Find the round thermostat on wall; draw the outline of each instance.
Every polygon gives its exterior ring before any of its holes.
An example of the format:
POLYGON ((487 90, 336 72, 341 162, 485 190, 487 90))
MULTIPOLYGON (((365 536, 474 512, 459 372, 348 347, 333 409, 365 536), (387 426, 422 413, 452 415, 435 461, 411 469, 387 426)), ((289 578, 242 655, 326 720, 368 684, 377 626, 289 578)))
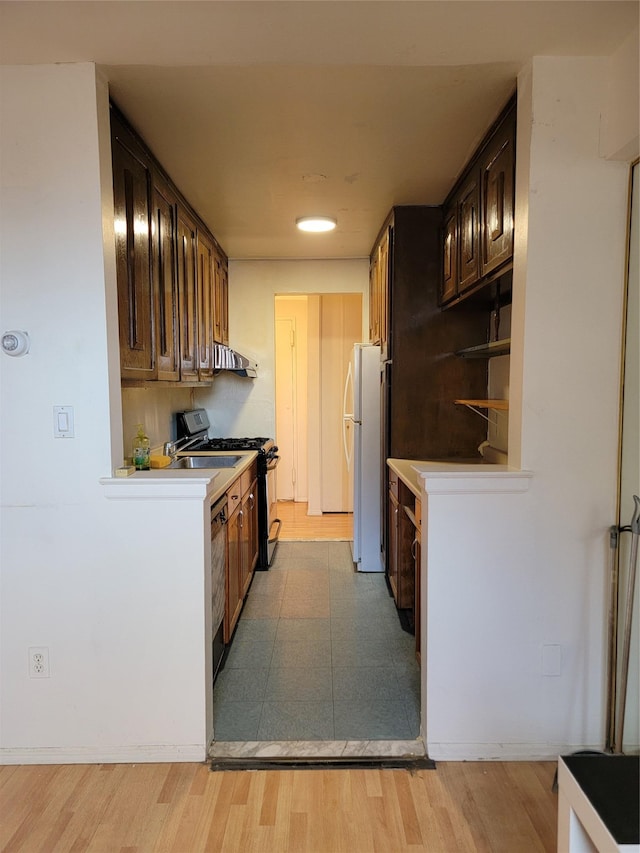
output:
POLYGON ((29 352, 30 345, 30 341, 28 333, 24 331, 12 330, 2 334, 1 343, 2 349, 7 355, 14 356, 22 356, 29 352))

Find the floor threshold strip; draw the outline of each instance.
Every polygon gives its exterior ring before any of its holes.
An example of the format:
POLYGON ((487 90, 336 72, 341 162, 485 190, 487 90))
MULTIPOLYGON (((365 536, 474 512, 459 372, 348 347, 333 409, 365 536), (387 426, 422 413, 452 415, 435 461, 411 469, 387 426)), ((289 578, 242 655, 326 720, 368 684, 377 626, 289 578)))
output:
POLYGON ((241 770, 330 769, 406 769, 411 770, 436 769, 436 762, 425 756, 384 756, 380 757, 370 756, 338 757, 268 757, 263 758, 249 757, 242 757, 234 758, 222 757, 211 759, 210 769, 214 772, 241 770))

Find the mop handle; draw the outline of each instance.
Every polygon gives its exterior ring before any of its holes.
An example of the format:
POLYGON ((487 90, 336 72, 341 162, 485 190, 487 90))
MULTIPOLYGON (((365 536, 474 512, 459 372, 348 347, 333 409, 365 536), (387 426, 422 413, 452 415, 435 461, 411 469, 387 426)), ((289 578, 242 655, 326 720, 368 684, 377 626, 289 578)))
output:
POLYGON ((631 522, 630 527, 631 531, 633 535, 640 535, 640 497, 637 495, 633 495, 633 499, 635 503, 634 512, 631 522))
POLYGON ((627 591, 623 642, 621 676, 620 703, 618 714, 618 721, 614 751, 620 753, 623 749, 623 737, 630 650, 633 609, 638 549, 638 541, 640 537, 640 497, 633 495, 635 505, 633 517, 629 528, 632 534, 627 591))

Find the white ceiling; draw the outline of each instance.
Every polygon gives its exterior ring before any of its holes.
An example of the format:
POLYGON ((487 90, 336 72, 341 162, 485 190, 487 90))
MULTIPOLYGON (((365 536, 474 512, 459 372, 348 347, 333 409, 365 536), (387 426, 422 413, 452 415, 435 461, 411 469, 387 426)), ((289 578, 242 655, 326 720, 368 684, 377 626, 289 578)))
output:
POLYGON ((471 152, 514 90, 518 70, 534 55, 609 55, 638 24, 638 2, 525 0, 445 0, 214 0, 71 2, 13 2, 0 2, 0 54, 3 64, 96 61, 109 81, 112 96, 207 223, 231 258, 365 257, 391 205, 441 203, 471 152), (338 229, 329 235, 300 235, 294 229, 295 218, 315 212, 337 217, 338 229))

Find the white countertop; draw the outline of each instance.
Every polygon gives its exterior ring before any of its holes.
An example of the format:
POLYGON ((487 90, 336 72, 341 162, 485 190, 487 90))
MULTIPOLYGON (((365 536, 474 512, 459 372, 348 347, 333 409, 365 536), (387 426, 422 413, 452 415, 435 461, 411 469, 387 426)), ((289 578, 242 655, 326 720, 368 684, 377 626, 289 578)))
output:
POLYGON ((108 489, 108 497, 123 499, 145 498, 149 499, 171 497, 206 497, 213 501, 217 500, 258 455, 256 451, 234 451, 234 455, 243 456, 242 460, 234 467, 213 468, 215 456, 229 456, 228 450, 219 452, 195 453, 193 455, 204 455, 212 457, 212 468, 198 469, 172 468, 151 469, 147 471, 138 471, 127 477, 103 477, 99 482, 108 489))
POLYGON ((437 491, 505 491, 504 486, 498 486, 498 480, 502 483, 506 480, 510 483, 506 490, 520 491, 527 488, 532 475, 530 471, 523 471, 504 464, 489 463, 480 458, 475 459, 445 460, 418 460, 389 458, 387 464, 418 498, 422 495, 423 482, 438 480, 449 481, 450 486, 439 485, 437 491), (488 479, 496 481, 494 486, 485 487, 488 479), (469 486, 469 482, 475 482, 476 486, 469 486))

